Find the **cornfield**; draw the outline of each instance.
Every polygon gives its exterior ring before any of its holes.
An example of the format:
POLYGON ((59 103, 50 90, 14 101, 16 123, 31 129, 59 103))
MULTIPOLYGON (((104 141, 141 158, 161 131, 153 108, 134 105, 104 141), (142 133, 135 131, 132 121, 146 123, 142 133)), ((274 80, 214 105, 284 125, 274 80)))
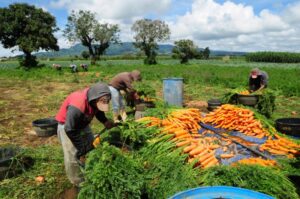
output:
POLYGON ((300 53, 279 52, 278 52, 253 52, 255 53, 250 53, 246 55, 246 59, 247 61, 258 62, 263 62, 282 63, 299 63, 300 61, 300 53))

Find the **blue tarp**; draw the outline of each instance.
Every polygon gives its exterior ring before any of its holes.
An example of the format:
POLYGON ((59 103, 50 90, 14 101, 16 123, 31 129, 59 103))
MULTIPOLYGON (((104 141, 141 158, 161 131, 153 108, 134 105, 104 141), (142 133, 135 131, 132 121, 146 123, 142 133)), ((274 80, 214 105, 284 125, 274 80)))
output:
MULTIPOLYGON (((215 156, 219 159, 221 164, 225 165, 229 165, 234 162, 236 162, 243 159, 247 159, 251 157, 257 157, 257 155, 248 149, 238 144, 233 143, 228 146, 226 146, 228 149, 225 153, 221 147, 215 150, 215 156), (220 158, 221 153, 222 154, 229 154, 227 153, 235 154, 235 156, 231 158, 220 158)), ((238 131, 231 131, 227 129, 213 127, 215 126, 210 124, 204 123, 200 123, 201 127, 204 127, 199 130, 199 134, 203 134, 206 130, 209 130, 220 133, 227 133, 229 137, 233 136, 241 138, 246 141, 250 142, 257 145, 253 146, 253 147, 257 149, 262 144, 266 142, 267 138, 267 137, 262 138, 262 139, 251 136, 244 135, 244 134, 238 131)), ((206 131, 205 136, 218 138, 220 141, 221 144, 222 142, 222 136, 219 135, 215 133, 207 133, 206 131)), ((271 158, 274 158, 269 154, 265 154, 267 155, 271 158)))

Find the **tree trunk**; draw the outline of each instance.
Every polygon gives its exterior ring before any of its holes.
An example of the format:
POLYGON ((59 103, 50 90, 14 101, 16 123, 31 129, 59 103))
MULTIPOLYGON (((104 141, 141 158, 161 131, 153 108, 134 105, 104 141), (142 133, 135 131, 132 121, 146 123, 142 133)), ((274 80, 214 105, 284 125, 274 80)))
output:
POLYGON ((93 48, 91 44, 90 44, 87 46, 88 48, 91 60, 91 65, 97 64, 96 63, 96 59, 95 54, 93 50, 93 48))
POLYGON ((23 67, 29 68, 34 67, 36 67, 38 63, 35 58, 37 57, 33 56, 32 56, 30 51, 23 50, 23 51, 25 55, 25 59, 20 62, 20 65, 23 67))

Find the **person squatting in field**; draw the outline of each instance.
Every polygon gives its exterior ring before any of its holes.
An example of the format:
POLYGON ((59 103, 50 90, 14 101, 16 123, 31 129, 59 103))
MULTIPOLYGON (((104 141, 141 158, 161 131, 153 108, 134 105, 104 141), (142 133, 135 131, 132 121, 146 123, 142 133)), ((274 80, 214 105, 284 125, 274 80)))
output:
POLYGON ((264 71, 259 70, 258 68, 255 68, 251 70, 249 77, 249 88, 250 92, 260 91, 261 90, 267 87, 268 83, 268 74, 264 71))
POLYGON ((136 70, 131 71, 133 72, 124 72, 120 73, 113 77, 111 81, 110 80, 109 88, 111 92, 112 98, 112 102, 113 116, 114 122, 120 122, 119 120, 119 116, 121 116, 122 120, 125 121, 127 117, 126 111, 125 110, 125 106, 123 101, 123 97, 120 91, 123 91, 128 94, 130 93, 134 93, 133 96, 137 99, 139 98, 138 94, 135 91, 132 85, 133 81, 141 81, 141 76, 140 71, 136 70))
POLYGON ((80 64, 80 66, 84 71, 88 71, 88 65, 86 64, 80 64))
POLYGON ((109 111, 109 103, 111 96, 108 85, 103 83, 98 83, 83 90, 76 91, 67 96, 60 108, 56 116, 56 120, 58 121, 58 127, 57 134, 63 149, 65 170, 68 178, 73 185, 78 186, 84 180, 80 168, 80 164, 84 164, 86 154, 94 148, 93 144, 94 138, 93 134, 89 125, 94 116, 108 129, 112 128, 114 125, 113 121, 107 119, 104 112, 109 111))

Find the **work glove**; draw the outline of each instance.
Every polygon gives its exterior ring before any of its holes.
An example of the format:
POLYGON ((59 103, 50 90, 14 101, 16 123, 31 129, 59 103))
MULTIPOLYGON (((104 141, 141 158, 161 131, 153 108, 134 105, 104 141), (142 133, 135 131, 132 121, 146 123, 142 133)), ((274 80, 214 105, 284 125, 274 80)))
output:
POLYGON ((104 125, 106 129, 110 129, 116 126, 115 123, 111 120, 107 120, 104 124, 104 125))
POLYGON ((134 100, 139 100, 140 98, 140 97, 137 92, 134 92, 133 95, 134 100))
POLYGON ((100 143, 101 140, 99 135, 97 135, 94 140, 93 142, 93 146, 96 148, 100 143))

